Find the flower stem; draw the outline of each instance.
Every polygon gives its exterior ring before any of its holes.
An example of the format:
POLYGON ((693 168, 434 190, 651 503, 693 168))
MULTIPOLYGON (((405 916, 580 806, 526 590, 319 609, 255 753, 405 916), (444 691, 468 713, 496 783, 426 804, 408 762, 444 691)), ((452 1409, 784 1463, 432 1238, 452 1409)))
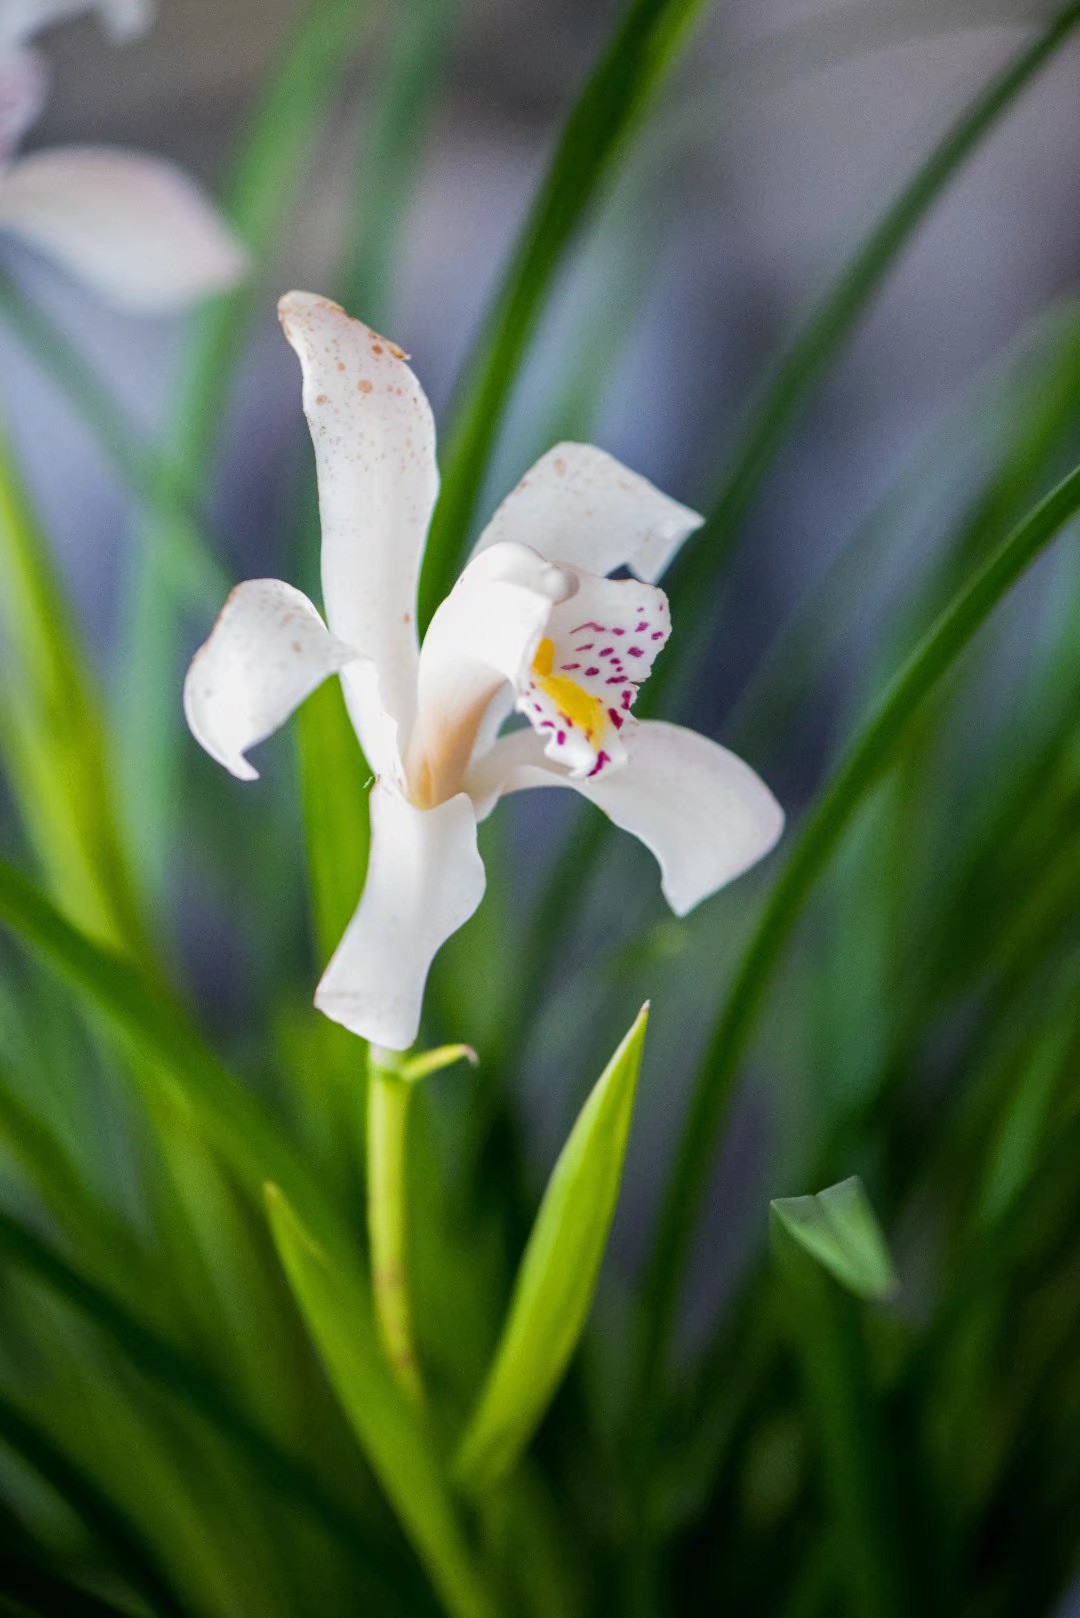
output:
POLYGON ((372 1046, 369 1055, 368 1132, 368 1221, 371 1252, 373 1294, 379 1338, 388 1361, 403 1392, 415 1403, 422 1403, 423 1390, 413 1342, 406 1267, 406 1141, 412 1085, 401 1073, 400 1058, 372 1046))

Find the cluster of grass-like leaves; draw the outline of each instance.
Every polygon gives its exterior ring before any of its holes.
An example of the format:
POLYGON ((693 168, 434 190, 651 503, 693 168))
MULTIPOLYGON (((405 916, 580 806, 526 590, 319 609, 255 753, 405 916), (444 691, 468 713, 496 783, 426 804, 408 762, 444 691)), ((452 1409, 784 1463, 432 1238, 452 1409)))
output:
MULTIPOLYGON (((365 870, 366 774, 334 686, 303 709, 294 769, 272 769, 254 837, 232 784, 192 765, 177 706, 178 666, 189 616, 207 621, 227 582, 207 521, 219 422, 253 311, 278 290, 257 282, 204 311, 193 325, 171 432, 153 449, 84 360, 14 284, 0 287, 0 315, 64 388, 137 498, 142 518, 111 702, 83 657, 79 622, 10 454, 0 458, 0 749, 13 851, 0 864, 0 1316, 0 1609, 20 1614, 325 1615, 665 1614, 716 1610, 797 1618, 1050 1614, 1075 1576, 1080 1510, 1077 978, 1080 973, 1079 566, 1080 312, 1058 306, 953 410, 768 647, 724 736, 769 777, 827 695, 838 715, 830 761, 767 870, 679 929, 643 902, 619 923, 632 853, 580 817, 522 915, 509 845, 491 831, 489 900, 439 960, 429 996, 429 1038, 472 1040, 481 1069, 433 1074, 411 1086, 405 1206, 413 1320, 425 1393, 411 1398, 384 1357, 373 1311, 364 1206, 364 1047, 310 1009, 310 984, 349 916, 365 870), (231 1035, 202 1031, 176 968, 176 888, 194 875, 230 913, 237 951, 252 956, 231 1035), (643 1263, 622 1279, 599 1271, 624 1169, 638 1074, 659 1199, 643 1263), (541 1197, 521 1099, 524 1075, 560 1076, 562 1150, 541 1197), (739 1238, 727 1239, 735 1196, 711 1197, 729 1124, 751 1110, 770 1119, 769 1148, 736 1172, 739 1238), (728 1255, 723 1307, 682 1309, 708 1294, 715 1251, 728 1255)), ((444 488, 424 573, 428 609, 451 582, 475 525, 529 345, 582 230, 635 214, 643 130, 668 151, 681 123, 657 96, 705 8, 702 0, 632 0, 567 118, 442 435, 444 488)), ((669 587, 679 636, 648 690, 672 717, 700 674, 730 559, 792 425, 934 204, 1080 24, 1077 3, 1051 13, 933 147, 763 378, 669 587)), ((458 9, 448 0, 402 4, 356 165, 357 207, 335 290, 364 319, 386 320, 399 229, 458 9)), ((363 0, 313 0, 239 156, 226 205, 260 264, 272 255, 369 15, 363 0)), ((590 309, 547 424, 585 437, 647 274, 626 273, 625 234, 602 312, 590 309)), ((794 62, 846 40, 842 11, 787 41, 794 62)), ((297 571, 310 570, 317 542, 309 489, 295 520, 297 571)), ((850 17, 861 41, 877 10, 866 0, 850 17)))

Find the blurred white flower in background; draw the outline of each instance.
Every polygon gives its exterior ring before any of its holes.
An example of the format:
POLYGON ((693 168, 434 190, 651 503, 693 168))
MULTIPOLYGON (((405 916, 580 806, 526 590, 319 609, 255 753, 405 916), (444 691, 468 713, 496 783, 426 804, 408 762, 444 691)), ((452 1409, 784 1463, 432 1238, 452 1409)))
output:
POLYGON ((325 1014, 378 1045, 401 1051, 417 1037, 426 975, 438 947, 476 910, 486 886, 476 829, 502 795, 533 786, 572 787, 646 845, 659 861, 665 898, 682 915, 766 854, 780 835, 784 818, 772 794, 747 765, 711 740, 676 725, 633 718, 633 701, 671 630, 666 597, 653 583, 702 519, 595 447, 562 443, 545 455, 497 510, 455 586, 436 612, 421 646, 415 621, 418 575, 438 486, 434 424, 426 396, 400 350, 326 299, 291 292, 280 304, 284 332, 302 360, 306 412, 316 453, 322 528, 322 583, 328 626, 306 596, 282 581, 261 579, 236 588, 186 678, 185 708, 192 731, 208 752, 241 780, 256 777, 245 751, 273 732, 326 677, 340 673, 352 721, 373 771, 370 864, 359 906, 319 986, 315 1002, 325 1014), (500 727, 516 708, 528 725, 500 737, 500 727), (635 578, 605 577, 626 566, 635 578))
POLYGON ((176 166, 150 155, 104 146, 68 146, 14 157, 16 147, 41 112, 48 90, 48 68, 41 53, 25 43, 44 27, 87 11, 96 11, 117 42, 133 37, 150 23, 153 7, 144 0, 0 0, 0 228, 56 261, 106 301, 133 313, 153 314, 183 307, 234 285, 244 276, 247 261, 244 249, 199 187, 176 166))

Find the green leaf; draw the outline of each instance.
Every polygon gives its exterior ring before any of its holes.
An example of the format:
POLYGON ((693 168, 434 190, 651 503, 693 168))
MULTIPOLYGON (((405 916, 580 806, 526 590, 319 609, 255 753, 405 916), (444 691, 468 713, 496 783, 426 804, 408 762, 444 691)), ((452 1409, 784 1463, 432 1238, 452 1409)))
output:
MULTIPOLYGON (((943 191, 1033 79, 1053 58, 1080 23, 1080 2, 1063 7, 1033 42, 1023 47, 998 75, 976 95, 872 229, 784 353, 771 378, 755 400, 705 525, 688 541, 668 586, 675 622, 710 621, 716 604, 709 588, 719 561, 730 547, 797 414, 943 191)), ((652 707, 675 672, 675 664, 662 661, 651 679, 643 707, 652 707)))
POLYGON ((704 7, 704 0, 633 0, 570 114, 523 229, 496 300, 471 352, 444 458, 442 490, 429 537, 421 585, 420 615, 423 626, 452 583, 506 405, 535 328, 568 250, 618 156, 647 111, 691 26, 704 7))
POLYGON ((6 444, 0 439, 0 613, 8 648, 0 704, 0 739, 20 813, 52 887, 79 922, 111 942, 138 950, 144 939, 112 800, 111 768, 95 692, 74 619, 52 557, 6 444))
POLYGON ((895 758, 921 705, 1012 587, 1080 510, 1080 470, 1078 466, 1014 529, 948 605, 888 685, 871 714, 846 747, 832 775, 796 837, 789 843, 787 860, 754 929, 717 1020, 696 1083, 683 1128, 649 1270, 647 1328, 638 1387, 643 1390, 652 1379, 674 1321, 682 1272, 689 1251, 698 1204, 706 1186, 725 1112, 741 1060, 777 964, 806 903, 852 817, 895 758))
POLYGON ((645 1005, 586 1101, 551 1175, 517 1277, 504 1329, 477 1407, 461 1446, 456 1466, 457 1475, 472 1491, 489 1487, 514 1466, 543 1415, 580 1339, 593 1299, 602 1257, 616 1206, 648 1018, 645 1005))
POLYGON ((128 1362, 195 1412, 250 1460, 254 1476, 284 1497, 292 1510, 302 1512, 321 1524, 349 1553, 377 1567, 390 1561, 353 1514, 326 1489, 304 1460, 288 1451, 248 1413, 210 1367, 145 1323, 123 1302, 4 1209, 0 1208, 0 1251, 6 1263, 29 1274, 106 1333, 128 1362))
POLYGON ((771 1217, 773 1253, 783 1286, 792 1340, 803 1366, 812 1417, 816 1426, 831 1509, 827 1530, 839 1545, 838 1565, 849 1587, 850 1611, 862 1618, 898 1618, 912 1610, 906 1596, 909 1560, 900 1548, 894 1459, 883 1430, 883 1422, 857 1308, 822 1271, 818 1252, 812 1256, 799 1223, 794 1230, 781 1210, 786 1204, 773 1202, 771 1217))
POLYGON ((366 876, 370 839, 368 793, 373 778, 348 715, 340 682, 332 679, 311 694, 297 715, 304 826, 307 849, 307 866, 315 941, 321 960, 327 960, 337 946, 359 900, 366 876))
POLYGON ((343 1242, 342 1226, 320 1186, 287 1137, 254 1095, 247 1091, 201 1039, 181 1008, 127 960, 99 945, 69 923, 34 885, 13 867, 0 860, 0 920, 47 960, 99 1010, 138 1054, 125 1070, 152 1095, 163 1082, 171 1085, 178 1102, 188 1106, 195 1121, 253 1195, 258 1196, 268 1176, 285 1184, 324 1239, 336 1246, 343 1242))
POLYGON ((851 1177, 815 1195, 778 1199, 770 1203, 772 1212, 794 1239, 849 1291, 866 1300, 884 1300, 894 1295, 899 1285, 882 1232, 859 1177, 851 1177))
POLYGON ((266 1186, 266 1203, 272 1231, 285 1272, 335 1391, 365 1453, 449 1612, 456 1618, 493 1618, 493 1609, 473 1562, 423 1424, 400 1394, 380 1350, 368 1291, 354 1274, 332 1260, 313 1239, 277 1186, 266 1186))
POLYGON ((53 1437, 6 1397, 0 1396, 0 1442, 20 1457, 67 1503, 101 1544, 107 1548, 117 1569, 147 1600, 152 1611, 164 1618, 186 1618, 188 1608, 176 1593, 166 1571, 142 1533, 99 1483, 63 1450, 53 1437))
MULTIPOLYGON (((351 49, 371 10, 367 0, 312 0, 296 26, 279 69, 255 113, 223 204, 227 217, 250 249, 256 265, 268 255, 287 217, 336 88, 351 63, 351 49)), ((124 745, 121 759, 128 832, 138 868, 153 891, 163 884, 165 851, 175 811, 178 749, 183 735, 174 718, 179 631, 174 572, 163 567, 163 525, 152 521, 138 543, 123 661, 124 679, 118 722, 124 745)), ((252 316, 267 294, 254 275, 246 285, 205 304, 195 318, 184 374, 176 390, 176 407, 167 436, 174 472, 184 488, 202 493, 211 470, 229 390, 252 316)))

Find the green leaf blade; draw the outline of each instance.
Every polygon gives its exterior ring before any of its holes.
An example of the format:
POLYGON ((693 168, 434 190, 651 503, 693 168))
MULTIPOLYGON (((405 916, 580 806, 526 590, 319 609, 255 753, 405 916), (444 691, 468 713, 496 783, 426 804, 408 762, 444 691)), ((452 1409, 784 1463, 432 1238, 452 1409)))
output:
POLYGON ((815 1195, 776 1199, 770 1205, 773 1214, 801 1247, 814 1258, 847 1290, 865 1300, 882 1301, 893 1297, 900 1286, 885 1239, 859 1177, 851 1177, 815 1195))
POLYGON ((567 120, 492 309, 479 334, 468 363, 444 463, 442 490, 430 533, 421 583, 420 617, 424 625, 452 583, 506 407, 532 337, 568 251, 619 155, 639 126, 704 5, 704 0, 632 0, 567 120))
POLYGON ((370 1299, 356 1278, 334 1263, 313 1239, 278 1187, 270 1184, 264 1189, 270 1226, 286 1276, 343 1409, 373 1469, 411 1539, 439 1595, 453 1618, 493 1618, 493 1610, 467 1547, 423 1425, 399 1393, 379 1348, 370 1299))
POLYGON ((511 1469, 540 1421, 580 1339, 590 1309, 618 1195, 648 1017, 645 1005, 595 1085, 554 1168, 520 1267, 504 1330, 483 1391, 457 1457, 456 1474, 471 1490, 486 1488, 511 1469))

